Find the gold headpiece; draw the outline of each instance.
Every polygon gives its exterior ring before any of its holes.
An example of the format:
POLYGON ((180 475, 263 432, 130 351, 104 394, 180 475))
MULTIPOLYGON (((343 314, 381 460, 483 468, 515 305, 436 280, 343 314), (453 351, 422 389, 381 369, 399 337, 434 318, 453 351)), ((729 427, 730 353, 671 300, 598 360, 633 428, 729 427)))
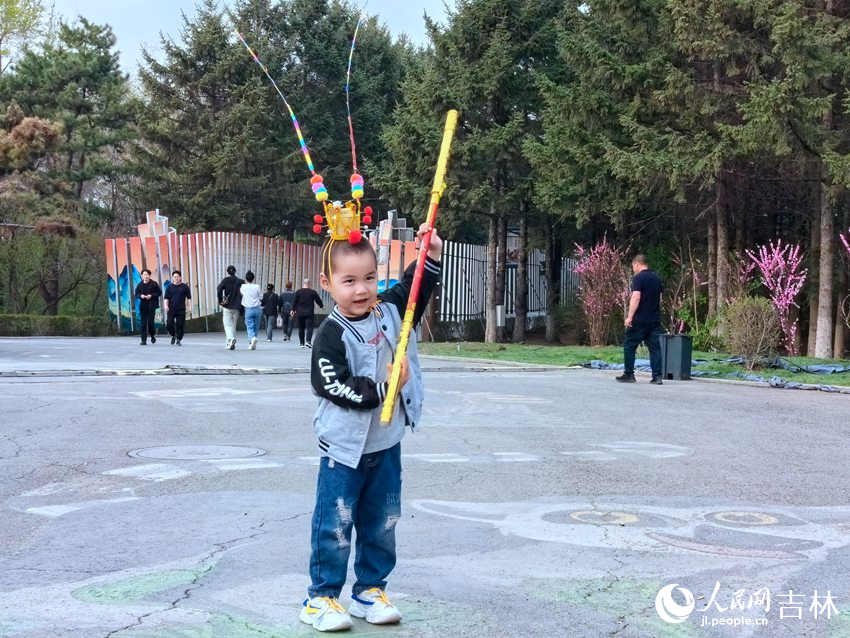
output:
POLYGON ((361 222, 366 225, 371 224, 372 207, 367 206, 361 210, 359 198, 343 203, 339 201, 330 202, 326 200, 321 201, 324 211, 324 217, 318 214, 314 216, 314 222, 313 231, 317 234, 321 234, 324 226, 327 226, 329 235, 334 241, 347 240, 354 245, 362 239, 361 222))

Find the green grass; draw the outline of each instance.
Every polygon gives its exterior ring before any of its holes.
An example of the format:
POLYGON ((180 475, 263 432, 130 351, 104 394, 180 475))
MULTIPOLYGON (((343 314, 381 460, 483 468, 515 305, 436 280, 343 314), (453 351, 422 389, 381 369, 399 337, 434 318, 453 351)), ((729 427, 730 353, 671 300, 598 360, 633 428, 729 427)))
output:
MULTIPOLYGON (((563 366, 581 365, 592 360, 600 360, 610 363, 623 363, 623 352, 620 346, 608 346, 595 348, 586 346, 564 346, 556 344, 489 344, 478 342, 453 342, 431 343, 419 343, 419 353, 430 355, 563 366)), ((808 373, 796 373, 780 369, 754 369, 753 374, 768 379, 774 376, 804 384, 850 386, 850 372, 827 375, 808 373)), ((711 362, 692 369, 718 373, 715 378, 734 373, 748 373, 744 366, 720 362, 730 356, 723 353, 693 352, 693 358, 707 360, 711 362)), ((848 361, 815 359, 810 357, 785 357, 796 365, 829 364, 848 365, 848 361)), ((638 350, 637 358, 649 358, 646 348, 638 350)))

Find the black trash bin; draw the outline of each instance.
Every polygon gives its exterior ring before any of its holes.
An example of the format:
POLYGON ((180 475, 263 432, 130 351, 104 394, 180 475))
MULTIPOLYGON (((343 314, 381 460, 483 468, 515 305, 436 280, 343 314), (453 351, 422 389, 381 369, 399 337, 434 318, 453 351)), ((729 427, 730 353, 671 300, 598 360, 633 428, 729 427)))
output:
POLYGON ((688 335, 670 334, 661 335, 662 379, 689 380, 691 376, 692 346, 692 337, 688 335))

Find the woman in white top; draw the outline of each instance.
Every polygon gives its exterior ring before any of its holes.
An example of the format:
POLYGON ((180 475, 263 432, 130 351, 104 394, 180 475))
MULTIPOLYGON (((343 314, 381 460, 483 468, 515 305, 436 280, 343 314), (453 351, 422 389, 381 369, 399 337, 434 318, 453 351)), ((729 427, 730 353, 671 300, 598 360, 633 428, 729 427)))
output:
POLYGON ((257 332, 260 324, 262 311, 261 304, 261 293, 260 286, 254 282, 255 276, 253 272, 249 270, 245 276, 246 283, 242 284, 240 291, 242 299, 242 305, 245 311, 245 319, 249 341, 249 346, 251 350, 255 350, 257 342, 257 332))

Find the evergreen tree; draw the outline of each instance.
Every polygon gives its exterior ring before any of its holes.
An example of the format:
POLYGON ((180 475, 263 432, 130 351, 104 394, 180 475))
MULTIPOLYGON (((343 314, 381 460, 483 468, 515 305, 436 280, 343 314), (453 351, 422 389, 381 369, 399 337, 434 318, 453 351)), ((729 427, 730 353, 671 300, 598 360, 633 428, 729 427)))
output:
MULTIPOLYGON (((530 206, 530 170, 523 152, 524 139, 539 128, 540 94, 534 78, 554 60, 554 33, 564 5, 560 2, 520 0, 459 0, 448 16, 445 30, 430 22, 429 27, 433 48, 404 87, 404 100, 384 134, 391 156, 383 178, 386 188, 402 201, 427 201, 422 189, 427 190, 434 159, 423 158, 423 149, 437 149, 445 111, 454 107, 461 113, 461 133, 453 146, 453 187, 447 194, 440 225, 449 238, 460 237, 465 229, 486 227, 488 248, 487 342, 504 339, 496 325, 496 307, 504 303, 507 224, 530 206)), ((480 230, 476 237, 466 232, 464 238, 481 238, 480 230)))
MULTIPOLYGON (((188 228, 237 229, 266 234, 292 236, 296 228, 308 229, 318 209, 309 187, 309 177, 287 109, 266 77, 231 32, 233 23, 262 60, 296 114, 317 171, 322 174, 333 198, 350 198, 351 159, 344 91, 348 55, 358 16, 349 4, 319 0, 294 0, 273 5, 269 0, 240 0, 226 17, 212 0, 205 1, 193 22, 185 22, 182 43, 163 42, 166 61, 159 63, 147 54, 141 76, 148 103, 143 123, 145 150, 137 159, 146 183, 137 196, 173 214, 177 222, 188 228)), ((387 31, 370 18, 361 27, 352 70, 351 101, 359 165, 378 160, 383 148, 378 131, 395 102, 407 45, 392 42, 387 31)), ((380 196, 365 171, 367 200, 380 196)))
POLYGON ((133 105, 130 98, 127 77, 120 71, 117 53, 113 51, 115 40, 110 27, 94 25, 81 17, 78 27, 61 23, 56 43, 46 45, 41 52, 27 49, 12 74, 6 73, 0 83, 0 102, 14 98, 25 114, 57 122, 62 130, 62 143, 49 165, 51 171, 59 179, 72 185, 77 198, 85 203, 87 211, 97 219, 108 218, 109 204, 91 197, 93 185, 100 181, 110 182, 119 178, 126 170, 124 163, 116 160, 113 151, 121 156, 127 142, 136 137, 132 123, 133 105))

